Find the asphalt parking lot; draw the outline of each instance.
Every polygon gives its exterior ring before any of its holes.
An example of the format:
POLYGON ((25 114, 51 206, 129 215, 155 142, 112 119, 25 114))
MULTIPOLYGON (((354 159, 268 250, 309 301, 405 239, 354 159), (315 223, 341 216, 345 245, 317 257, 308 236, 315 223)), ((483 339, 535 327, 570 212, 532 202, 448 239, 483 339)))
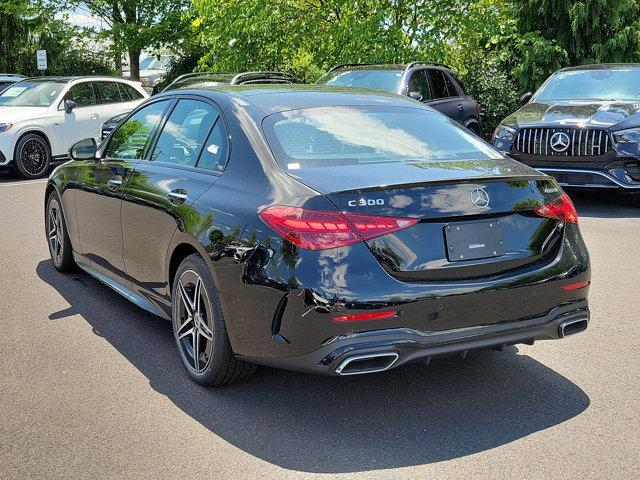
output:
POLYGON ((430 366, 414 365, 372 376, 327 378, 262 368, 249 382, 219 389, 205 389, 190 381, 180 362, 169 323, 143 312, 86 274, 59 275, 50 263, 43 231, 43 181, 21 181, 6 176, 0 179, 0 310, 3 314, 0 338, 0 478, 244 478, 493 478, 637 478, 640 461, 640 294, 640 211, 621 197, 598 194, 574 195, 583 232, 592 257, 591 326, 586 333, 560 341, 473 353, 467 357, 433 361, 430 366))

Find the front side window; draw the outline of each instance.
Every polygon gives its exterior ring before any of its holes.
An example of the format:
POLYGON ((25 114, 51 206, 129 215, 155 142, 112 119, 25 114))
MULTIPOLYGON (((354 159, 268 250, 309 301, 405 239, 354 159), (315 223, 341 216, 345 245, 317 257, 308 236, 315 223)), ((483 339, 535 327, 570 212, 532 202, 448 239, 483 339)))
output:
POLYGON ((71 100, 75 102, 78 107, 82 107, 95 105, 97 102, 92 82, 84 82, 72 86, 66 94, 65 96, 65 100, 71 100))
POLYGON ((541 88, 535 96, 535 101, 568 100, 610 100, 633 101, 640 100, 640 69, 625 69, 605 70, 595 69, 593 70, 583 70, 559 72, 553 75, 541 88))
MULTIPOLYGON (((105 104, 118 103, 123 101, 117 83, 113 82, 94 82, 97 89, 101 104, 105 104)), ((127 99, 124 101, 128 101, 128 97, 127 99)))
POLYGON ((364 165, 376 163, 440 163, 449 161, 498 159, 502 158, 498 152, 451 120, 427 108, 335 106, 314 108, 278 113, 266 118, 264 124, 265 133, 279 164, 286 170, 297 170, 327 166, 352 165, 364 165))
POLYGON ((106 158, 129 159, 143 159, 147 150, 153 134, 163 116, 166 109, 170 103, 170 100, 164 100, 146 106, 135 113, 117 128, 113 133, 105 154, 106 158))
POLYGON ((52 105, 58 98, 67 83, 63 81, 20 81, 3 90, 0 94, 0 106, 22 106, 35 107, 40 106, 47 107, 52 105))
POLYGON ((357 69, 355 70, 340 70, 331 72, 320 79, 318 83, 330 85, 365 88, 383 90, 395 93, 399 90, 401 79, 402 81, 403 71, 397 70, 371 70, 357 69))
POLYGON ((186 99, 188 100, 180 100, 170 115, 161 133, 151 156, 151 161, 176 164, 188 166, 195 166, 200 149, 208 135, 218 115, 217 111, 210 105, 204 102, 186 99))
POLYGON ((420 70, 413 73, 408 83, 408 93, 415 92, 419 92, 422 96, 422 102, 430 99, 429 85, 425 70, 420 70))

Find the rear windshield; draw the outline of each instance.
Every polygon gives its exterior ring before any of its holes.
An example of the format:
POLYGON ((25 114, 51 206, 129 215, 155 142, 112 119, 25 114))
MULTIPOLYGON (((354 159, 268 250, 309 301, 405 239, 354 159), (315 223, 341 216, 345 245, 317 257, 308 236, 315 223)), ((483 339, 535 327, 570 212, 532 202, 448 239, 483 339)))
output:
POLYGON ((280 165, 287 170, 295 170, 326 166, 399 162, 421 163, 469 160, 498 159, 502 156, 486 143, 446 117, 426 107, 332 106, 283 112, 267 117, 264 123, 266 136, 280 165))
POLYGON ((341 70, 330 72, 318 80, 319 84, 375 89, 388 91, 394 93, 398 92, 402 78, 404 72, 397 70, 359 70, 341 70))
POLYGON ((566 100, 570 99, 581 100, 625 100, 629 101, 640 100, 640 69, 625 69, 603 70, 598 69, 559 72, 553 75, 535 96, 535 101, 566 100))

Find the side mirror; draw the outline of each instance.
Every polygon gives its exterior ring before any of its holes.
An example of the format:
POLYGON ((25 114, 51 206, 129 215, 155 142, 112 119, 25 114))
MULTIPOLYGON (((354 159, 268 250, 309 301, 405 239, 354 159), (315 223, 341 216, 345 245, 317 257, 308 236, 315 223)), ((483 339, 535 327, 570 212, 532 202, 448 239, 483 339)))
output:
POLYGON ((75 109, 77 106, 76 102, 68 99, 64 101, 65 112, 68 114, 72 113, 73 109, 75 109))
POLYGON ((422 101, 423 97, 423 95, 419 92, 415 91, 413 91, 409 93, 409 97, 415 100, 422 101))
POLYGON ((96 142, 94 138, 88 138, 80 141, 73 145, 69 151, 69 156, 74 160, 88 160, 96 158, 97 150, 97 146, 96 142))
POLYGON ((523 95, 522 95, 520 99, 520 103, 523 105, 529 102, 529 101, 532 97, 533 94, 530 92, 528 92, 523 95))

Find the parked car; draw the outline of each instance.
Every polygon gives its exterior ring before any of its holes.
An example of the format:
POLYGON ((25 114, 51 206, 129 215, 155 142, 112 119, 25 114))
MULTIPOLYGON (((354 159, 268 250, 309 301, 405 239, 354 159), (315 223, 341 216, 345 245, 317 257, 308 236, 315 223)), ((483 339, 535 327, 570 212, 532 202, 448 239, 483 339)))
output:
POLYGON ((17 82, 26 78, 26 77, 21 75, 13 74, 0 73, 0 92, 7 88, 9 86, 17 82))
POLYGON ((73 160, 57 168, 49 179, 45 196, 46 235, 54 267, 64 273, 76 265, 137 305, 172 322, 176 344, 189 375, 201 384, 220 385, 248 378, 258 364, 332 375, 349 375, 375 372, 445 354, 564 337, 586 329, 588 321, 589 259, 572 202, 552 178, 507 158, 452 120, 408 98, 390 94, 317 86, 274 85, 170 90, 149 99, 120 124, 98 148, 93 138, 77 143, 70 151, 73 160))
MULTIPOLYGON (((234 85, 269 84, 294 84, 303 83, 303 81, 292 75, 281 72, 258 71, 254 72, 240 72, 232 73, 210 72, 200 72, 184 74, 178 77, 166 87, 163 91, 172 90, 178 88, 197 87, 199 85, 210 87, 211 86, 234 85)), ((154 94, 159 92, 154 91, 154 94)))
POLYGON ((118 114, 130 111, 148 96, 139 83, 111 77, 39 77, 26 79, 12 85, 0 93, 0 167, 14 167, 17 173, 24 178, 36 178, 46 175, 51 164, 59 163, 68 159, 68 148, 79 140, 89 137, 99 139, 102 121, 118 114))
POLYGON ((344 64, 335 66, 319 79, 316 83, 321 84, 384 90, 402 95, 407 95, 439 111, 480 135, 480 108, 478 103, 470 96, 466 92, 462 84, 450 68, 443 64, 419 61, 398 65, 354 64, 344 64))
POLYGON ((629 192, 639 192, 635 199, 640 199, 640 64, 603 64, 565 68, 550 76, 534 95, 527 93, 522 99, 524 106, 503 120, 494 133, 492 141, 497 149, 524 163, 556 177, 561 186, 594 189, 612 189, 629 192))
MULTIPOLYGON (((139 76, 141 84, 147 93, 151 94, 153 90, 164 78, 164 77, 173 64, 175 58, 170 55, 162 55, 160 56, 154 55, 145 58, 140 61, 139 69, 139 76)), ((125 70, 122 77, 129 78, 131 74, 130 70, 125 70)))
POLYGON ((100 136, 101 141, 105 140, 108 136, 115 128, 115 127, 127 117, 130 112, 127 112, 116 116, 109 119, 102 124, 101 131, 101 138, 100 136))

